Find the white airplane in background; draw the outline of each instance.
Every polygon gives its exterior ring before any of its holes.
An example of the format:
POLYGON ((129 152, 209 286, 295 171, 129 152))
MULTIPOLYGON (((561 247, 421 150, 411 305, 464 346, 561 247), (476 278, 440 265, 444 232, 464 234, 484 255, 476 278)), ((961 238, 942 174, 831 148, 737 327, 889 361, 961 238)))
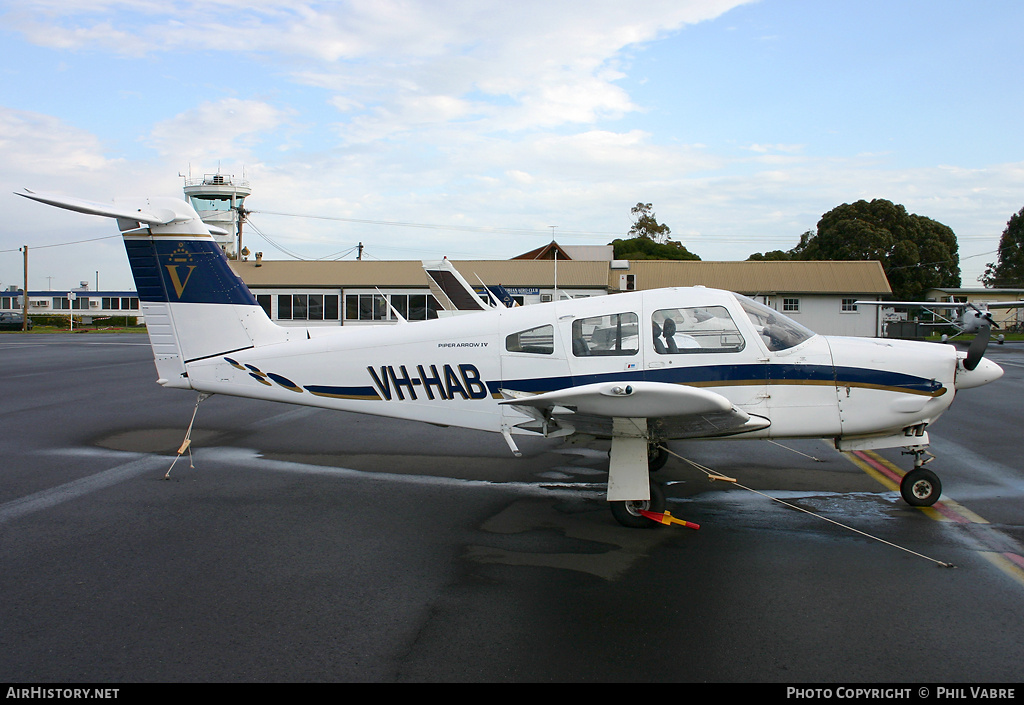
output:
POLYGON ((938 478, 923 466, 929 426, 948 408, 959 390, 983 385, 1002 376, 1002 368, 983 357, 982 347, 962 354, 950 346, 904 341, 819 336, 770 308, 731 292, 700 287, 659 289, 509 308, 501 306, 463 315, 394 326, 285 328, 272 323, 242 280, 232 270, 206 225, 186 202, 172 198, 151 198, 103 204, 27 191, 18 195, 70 210, 118 219, 150 337, 160 384, 164 386, 499 432, 517 457, 516 434, 611 440, 607 496, 617 521, 627 526, 657 526, 653 519, 666 516, 664 494, 648 475, 667 440, 695 438, 826 438, 840 451, 902 446, 916 457, 900 488, 905 499, 917 507, 933 504, 942 492, 938 478))
MULTIPOLYGON (((975 334, 984 329, 999 328, 998 324, 994 321, 991 309, 1024 308, 1024 301, 1017 301, 979 302, 934 302, 870 301, 855 301, 856 304, 906 308, 921 308, 940 320, 938 322, 924 323, 920 325, 939 326, 950 326, 958 330, 953 336, 943 336, 942 340, 945 342, 962 334, 975 334), (944 315, 938 311, 958 311, 955 317, 944 315)), ((1004 336, 998 335, 997 342, 1002 344, 1004 336)))

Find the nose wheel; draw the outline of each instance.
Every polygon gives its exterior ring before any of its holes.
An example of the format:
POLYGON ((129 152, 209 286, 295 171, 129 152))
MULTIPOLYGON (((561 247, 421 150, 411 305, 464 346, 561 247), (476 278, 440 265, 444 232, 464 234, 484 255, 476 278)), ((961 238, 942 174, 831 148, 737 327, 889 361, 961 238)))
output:
POLYGON ((935 473, 923 467, 915 467, 902 478, 900 485, 900 491, 903 498, 909 505, 917 507, 932 506, 937 502, 941 494, 941 483, 935 473))
POLYGON ((905 474, 900 483, 900 491, 903 498, 909 506, 926 507, 934 505, 941 495, 942 487, 937 475, 923 466, 935 458, 928 450, 926 445, 918 445, 903 451, 904 455, 914 455, 914 468, 905 474))

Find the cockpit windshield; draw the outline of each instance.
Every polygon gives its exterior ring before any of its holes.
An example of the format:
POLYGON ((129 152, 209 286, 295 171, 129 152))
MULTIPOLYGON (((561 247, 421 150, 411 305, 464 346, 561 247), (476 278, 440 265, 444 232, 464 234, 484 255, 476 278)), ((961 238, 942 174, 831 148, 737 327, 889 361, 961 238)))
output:
POLYGON ((776 351, 785 350, 796 346, 813 337, 815 333, 784 315, 773 309, 741 295, 736 295, 737 299, 753 324, 755 329, 761 336, 770 351, 776 351))

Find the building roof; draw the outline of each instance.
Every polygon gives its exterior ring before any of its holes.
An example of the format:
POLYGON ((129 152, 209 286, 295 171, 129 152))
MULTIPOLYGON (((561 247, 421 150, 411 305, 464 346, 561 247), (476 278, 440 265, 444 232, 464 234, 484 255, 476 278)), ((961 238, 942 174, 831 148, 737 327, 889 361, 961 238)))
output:
MULTIPOLYGON (((620 290, 620 274, 633 274, 636 290, 700 285, 752 295, 776 293, 890 295, 892 290, 878 261, 758 261, 724 262, 648 260, 629 261, 629 269, 613 269, 608 261, 559 260, 557 264, 557 288, 620 290)), ((251 288, 322 288, 359 287, 425 288, 430 284, 420 261, 345 260, 341 261, 280 261, 264 260, 259 264, 251 260, 245 262, 231 261, 231 266, 251 288)), ((500 284, 507 287, 553 288, 556 264, 553 260, 514 260, 452 261, 469 284, 500 284)))
POLYGON ((891 288, 879 261, 702 261, 636 260, 629 263, 629 270, 610 270, 609 288, 619 289, 620 274, 636 274, 635 285, 637 289, 700 285, 748 294, 798 293, 815 294, 851 293, 884 295, 891 294, 891 288))
POLYGON ((552 260, 556 258, 556 253, 559 260, 569 260, 573 259, 565 249, 553 240, 548 244, 514 257, 511 259, 518 260, 552 260))

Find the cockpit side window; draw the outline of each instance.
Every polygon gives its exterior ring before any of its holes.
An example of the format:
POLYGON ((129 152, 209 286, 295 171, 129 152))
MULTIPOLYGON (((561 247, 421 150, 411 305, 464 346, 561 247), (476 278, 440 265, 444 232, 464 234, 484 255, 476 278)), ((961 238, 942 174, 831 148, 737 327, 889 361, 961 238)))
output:
POLYGON ((727 309, 722 306, 701 307, 666 309, 658 310, 652 316, 653 343, 655 351, 660 354, 731 353, 743 350, 746 342, 727 309))
POLYGON ((633 313, 619 313, 581 319, 572 322, 572 343, 573 353, 575 357, 594 356, 619 356, 634 355, 638 353, 639 328, 637 315, 633 313))
POLYGON ((813 337, 816 333, 769 307, 742 296, 737 295, 737 299, 753 324, 755 329, 761 336, 770 351, 780 351, 794 347, 813 337))
POLYGON ((508 335, 506 339, 506 351, 511 352, 541 354, 554 354, 554 329, 552 325, 547 324, 508 335))

